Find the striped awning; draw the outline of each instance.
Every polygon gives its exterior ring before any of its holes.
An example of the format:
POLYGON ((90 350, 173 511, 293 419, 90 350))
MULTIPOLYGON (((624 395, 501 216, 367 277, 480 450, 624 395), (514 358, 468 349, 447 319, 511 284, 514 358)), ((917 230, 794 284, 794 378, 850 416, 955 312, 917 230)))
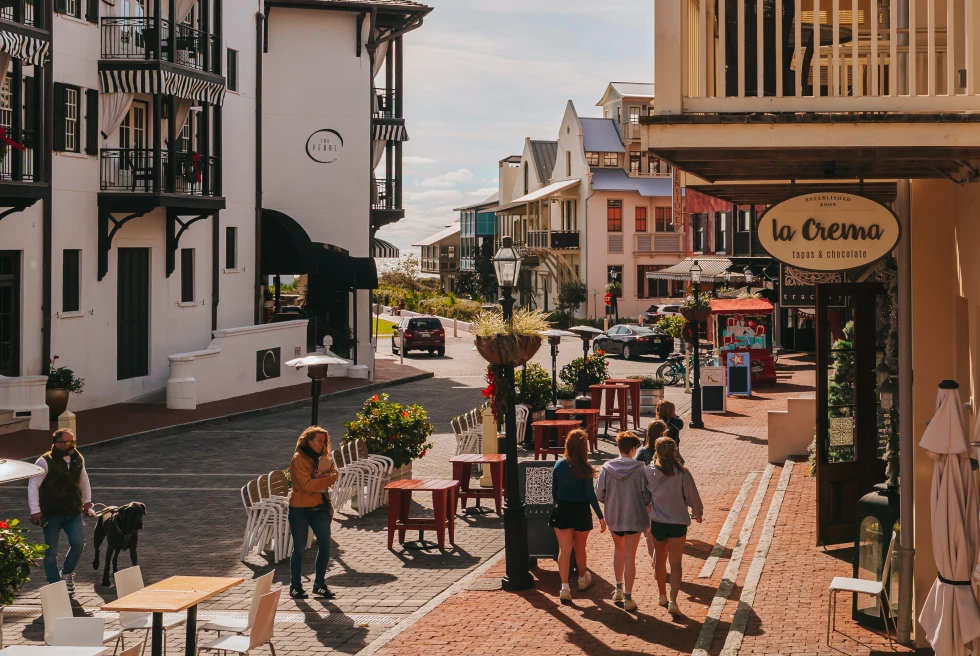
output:
POLYGON ((401 124, 375 122, 373 126, 373 136, 374 140, 391 141, 398 141, 403 142, 409 140, 405 126, 401 124))
POLYGON ((399 249, 392 244, 384 240, 378 238, 374 238, 372 244, 372 257, 383 259, 393 259, 401 257, 399 249))
POLYGON ((701 259, 689 258, 681 262, 665 269, 654 271, 648 271, 646 275, 647 279, 656 279, 686 281, 690 281, 690 271, 696 261, 702 271, 701 278, 703 282, 725 282, 725 272, 730 269, 732 262, 725 258, 705 258, 701 259))
POLYGON ((168 71, 150 70, 109 70, 100 72, 102 92, 107 93, 121 92, 154 94, 161 93, 201 101, 213 105, 223 105, 226 89, 225 84, 201 79, 168 71))
POLYGON ((22 60, 25 64, 36 65, 44 65, 51 44, 43 40, 0 29, 0 51, 8 53, 13 57, 22 60))

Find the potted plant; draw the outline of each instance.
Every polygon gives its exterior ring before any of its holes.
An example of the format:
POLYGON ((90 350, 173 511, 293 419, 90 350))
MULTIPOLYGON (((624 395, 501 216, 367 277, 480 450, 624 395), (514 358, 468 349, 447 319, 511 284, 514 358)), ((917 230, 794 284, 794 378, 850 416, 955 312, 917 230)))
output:
POLYGON ((30 569, 36 566, 43 556, 46 545, 33 544, 26 539, 27 530, 20 526, 19 520, 0 521, 0 648, 3 647, 2 627, 4 607, 13 603, 15 594, 19 588, 29 581, 30 569))
POLYGON ((582 384, 583 370, 584 367, 585 386, 587 391, 589 386, 602 383, 609 378, 608 363, 602 350, 588 354, 584 361, 580 356, 561 368, 559 375, 560 380, 566 385, 576 389, 582 384))
POLYGON ((613 281, 606 284, 605 288, 607 292, 611 294, 615 297, 620 297, 622 294, 622 283, 618 281, 613 281))
POLYGON ((428 441, 434 430, 426 410, 420 405, 405 406, 390 401, 388 393, 369 397, 353 421, 345 422, 344 444, 361 439, 366 443, 369 453, 388 457, 394 461, 394 468, 389 480, 411 479, 413 461, 424 456, 433 445, 428 441))
POLYGON ((664 397, 664 381, 658 378, 649 376, 629 376, 628 378, 636 380, 640 380, 640 408, 642 413, 648 413, 652 414, 655 410, 657 405, 664 397))
POLYGON ((575 404, 575 399, 577 395, 576 391, 574 387, 566 384, 560 384, 557 389, 557 393, 559 406, 566 408, 574 408, 575 404))
POLYGON ((551 385, 551 378, 543 367, 535 363, 528 363, 525 370, 516 371, 515 378, 515 385, 516 403, 525 404, 530 408, 531 416, 526 425, 526 436, 518 436, 523 440, 532 433, 531 425, 536 421, 543 420, 545 416, 544 410, 551 405, 552 398, 551 385))
POLYGON ((471 325, 475 338, 475 344, 482 357, 494 366, 507 366, 518 367, 529 361, 541 346, 542 338, 538 333, 550 327, 542 312, 527 310, 517 310, 509 323, 504 320, 502 314, 494 311, 483 311, 471 325))
POLYGON ((49 366, 49 372, 46 387, 46 403, 49 408, 49 419, 56 419, 66 411, 69 399, 71 393, 81 394, 84 386, 84 379, 77 377, 71 369, 66 367, 54 367, 59 356, 55 355, 51 360, 49 366))
POLYGON ((711 310, 709 294, 701 293, 695 295, 689 295, 685 297, 683 305, 680 310, 682 316, 690 322, 703 323, 710 317, 711 310))

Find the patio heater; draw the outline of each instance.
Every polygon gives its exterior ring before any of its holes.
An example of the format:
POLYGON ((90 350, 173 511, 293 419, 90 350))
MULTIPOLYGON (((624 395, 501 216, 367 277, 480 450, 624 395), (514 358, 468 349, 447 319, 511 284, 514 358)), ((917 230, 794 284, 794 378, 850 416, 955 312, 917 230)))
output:
POLYGON ((542 337, 546 337, 551 348, 552 368, 552 408, 558 406, 557 397, 557 363, 558 347, 562 337, 575 337, 577 333, 556 329, 551 329, 538 332, 542 337))
POLYGON ((308 366, 308 375, 311 380, 311 397, 312 403, 311 426, 318 426, 318 407, 321 388, 321 381, 327 377, 329 364, 349 364, 347 360, 334 356, 319 354, 311 354, 301 358, 297 358, 286 362, 285 365, 299 369, 308 366))

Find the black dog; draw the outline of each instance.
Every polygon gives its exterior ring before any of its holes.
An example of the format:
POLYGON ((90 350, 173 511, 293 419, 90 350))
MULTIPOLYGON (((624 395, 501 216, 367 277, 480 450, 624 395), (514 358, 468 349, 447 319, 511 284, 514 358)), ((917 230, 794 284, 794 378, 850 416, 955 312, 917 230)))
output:
POLYGON ((142 502, 132 502, 120 507, 108 507, 99 514, 94 534, 95 550, 94 569, 98 571, 100 563, 100 550, 103 539, 107 539, 107 550, 102 586, 110 586, 110 563, 114 574, 118 569, 118 556, 124 550, 129 549, 131 561, 134 566, 138 564, 137 550, 138 534, 143 524, 143 517, 146 513, 145 506, 142 502))

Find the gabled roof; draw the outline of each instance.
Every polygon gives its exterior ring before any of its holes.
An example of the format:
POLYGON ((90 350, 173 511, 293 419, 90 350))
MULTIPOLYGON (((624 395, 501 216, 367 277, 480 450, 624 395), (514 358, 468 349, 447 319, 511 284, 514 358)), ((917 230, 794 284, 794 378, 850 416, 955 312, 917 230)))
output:
POLYGON ((413 247, 428 246, 435 244, 447 238, 460 234, 460 222, 458 221, 440 231, 413 244, 413 247))
POLYGON ((673 185, 671 178, 657 178, 629 177, 622 168, 592 168, 592 186, 595 191, 629 191, 636 192, 645 197, 672 197, 673 185))
POLYGON ((619 97, 653 99, 654 97, 654 83, 610 82, 604 94, 596 106, 602 106, 609 102, 610 95, 614 94, 619 97))
POLYGON ((611 152, 622 153, 626 152, 613 120, 605 118, 586 118, 580 117, 584 139, 584 150, 588 152, 611 152))
POLYGON ((499 192, 494 192, 493 194, 481 202, 462 207, 454 208, 453 211, 462 211, 475 210, 483 208, 488 208, 497 205, 499 198, 499 192))
POLYGON ((551 176, 554 169, 557 155, 558 145, 558 141, 529 140, 530 146, 538 179, 542 186, 546 186, 550 181, 551 176))
POLYGON ((513 208, 553 196, 564 190, 580 184, 581 180, 577 178, 573 179, 556 182, 516 199, 509 203, 497 207, 494 211, 499 213, 513 208))

